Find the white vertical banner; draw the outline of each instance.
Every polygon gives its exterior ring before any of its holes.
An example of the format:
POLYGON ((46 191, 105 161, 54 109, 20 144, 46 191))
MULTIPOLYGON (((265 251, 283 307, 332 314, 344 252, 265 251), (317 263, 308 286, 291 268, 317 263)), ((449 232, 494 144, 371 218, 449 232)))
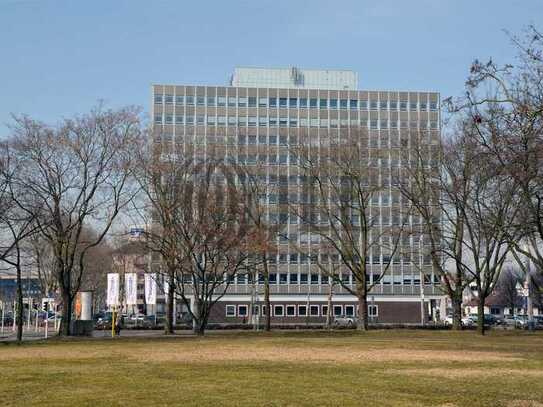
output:
POLYGON ((152 305, 156 304, 156 274, 152 273, 147 273, 144 275, 145 289, 145 294, 146 304, 150 304, 152 305))
POLYGON ((115 306, 119 305, 119 273, 107 273, 107 305, 111 306, 115 306))
POLYGON ((163 292, 165 296, 167 296, 169 292, 169 281, 167 281, 164 277, 163 279, 163 292))
POLYGON ((137 305, 137 273, 125 273, 125 285, 126 305, 137 305))

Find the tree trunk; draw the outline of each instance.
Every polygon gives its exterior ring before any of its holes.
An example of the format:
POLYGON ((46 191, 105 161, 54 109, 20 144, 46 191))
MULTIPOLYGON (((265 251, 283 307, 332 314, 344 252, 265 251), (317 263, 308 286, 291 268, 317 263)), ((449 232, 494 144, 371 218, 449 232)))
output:
POLYGON ((333 285, 331 281, 329 281, 329 291, 327 303, 327 307, 326 324, 327 329, 331 329, 332 325, 331 315, 332 313, 332 303, 333 289, 333 285))
POLYGON ((199 317, 200 318, 198 318, 194 320, 193 329, 193 333, 198 336, 204 336, 205 333, 206 321, 199 317))
POLYGON ((477 330, 479 334, 484 335, 485 335, 484 314, 484 299, 479 296, 479 298, 477 310, 477 316, 478 314, 477 321, 477 330))
POLYGON ((452 299, 451 297, 453 307, 452 320, 453 323, 452 328, 454 330, 462 330, 462 300, 461 295, 455 294, 452 299))
POLYGON ((367 295, 366 291, 364 287, 357 289, 358 307, 359 307, 358 312, 357 330, 362 331, 368 331, 368 314, 367 295))
POLYGON ((61 294, 62 298, 62 306, 63 304, 62 313, 62 318, 60 324, 59 336, 68 336, 71 334, 70 329, 72 313, 72 298, 70 294, 67 290, 63 289, 61 294))
POLYGON ((173 318, 174 308, 174 287, 172 283, 173 279, 174 278, 170 278, 168 285, 168 290, 166 308, 166 314, 165 329, 164 333, 167 335, 174 333, 173 318))
POLYGON ((16 313, 17 337, 17 343, 21 344, 23 333, 23 297, 22 286, 21 271, 20 267, 17 267, 17 282, 16 293, 17 309, 16 313))
POLYGON ((267 263, 265 258, 263 265, 264 265, 264 298, 266 315, 265 316, 265 331, 271 331, 271 310, 270 291, 269 276, 269 272, 267 263))

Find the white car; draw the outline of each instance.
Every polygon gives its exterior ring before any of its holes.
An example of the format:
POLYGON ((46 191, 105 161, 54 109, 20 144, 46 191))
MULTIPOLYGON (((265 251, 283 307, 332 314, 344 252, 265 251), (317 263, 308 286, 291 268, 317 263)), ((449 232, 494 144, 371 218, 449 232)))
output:
MULTIPOLYGON (((473 321, 472 319, 468 317, 465 317, 461 319, 461 322, 462 326, 472 326, 474 322, 473 321)), ((453 325, 453 319, 452 315, 448 315, 443 319, 443 323, 446 325, 451 326, 453 325)))

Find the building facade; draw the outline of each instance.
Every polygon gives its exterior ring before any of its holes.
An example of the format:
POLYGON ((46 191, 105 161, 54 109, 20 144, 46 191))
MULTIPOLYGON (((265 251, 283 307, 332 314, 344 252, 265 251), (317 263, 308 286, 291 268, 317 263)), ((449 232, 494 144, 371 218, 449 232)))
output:
MULTIPOLYGON (((358 90, 358 75, 352 71, 246 68, 236 68, 229 86, 152 85, 153 142, 162 144, 162 154, 187 150, 205 152, 211 150, 240 165, 257 168, 263 183, 272 187, 281 185, 289 194, 270 193, 265 196, 269 218, 283 226, 277 242, 277 255, 270 260, 271 310, 273 324, 323 323, 328 312, 329 280, 315 264, 328 256, 319 250, 319 238, 299 232, 299 221, 285 210, 288 201, 301 199, 301 175, 291 153, 292 146, 297 145, 303 135, 316 142, 352 131, 364 132, 367 136, 368 153, 381 177, 389 180, 385 189, 372 199, 372 209, 379 217, 378 228, 396 225, 406 204, 390 174, 394 169, 405 165, 405 152, 414 138, 438 149, 440 141, 440 100, 437 92, 369 91, 358 90), (307 256, 294 249, 293 244, 310 247, 307 256)), ((440 288, 440 279, 433 269, 430 257, 424 254, 425 238, 407 233, 401 243, 402 249, 389 260, 384 253, 371 253, 370 267, 377 274, 388 261, 392 266, 368 296, 370 321, 386 323, 420 323, 422 318, 429 319, 445 312, 444 296, 440 288)), ((264 316, 262 280, 252 281, 246 275, 239 275, 212 311, 211 323, 246 323, 250 315, 258 319, 264 316), (252 303, 255 316, 248 310, 252 303)), ((331 312, 335 315, 356 315, 357 299, 337 284, 333 289, 331 312)), ((422 221, 416 216, 411 216, 407 222, 414 227, 422 221)), ((346 284, 353 284, 352 276, 345 272, 341 277, 346 284)), ((325 261, 340 262, 337 257, 327 257, 325 261)))

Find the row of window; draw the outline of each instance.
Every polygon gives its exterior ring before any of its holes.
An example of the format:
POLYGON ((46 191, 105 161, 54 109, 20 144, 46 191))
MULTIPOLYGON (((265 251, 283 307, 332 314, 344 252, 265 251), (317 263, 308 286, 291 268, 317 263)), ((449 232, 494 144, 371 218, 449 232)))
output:
POLYGON ((438 107, 437 102, 414 101, 400 100, 391 100, 387 101, 347 99, 325 98, 295 98, 273 97, 269 98, 245 97, 227 97, 221 96, 217 97, 211 96, 206 97, 202 96, 177 96, 166 94, 168 95, 154 95, 154 104, 173 104, 178 105, 219 107, 226 106, 230 107, 299 108, 340 109, 363 110, 373 110, 428 111, 437 111, 438 107))
MULTIPOLYGON (((294 285, 300 284, 303 285, 307 284, 316 285, 320 284, 325 285, 330 284, 333 278, 317 273, 269 273, 269 282, 274 285, 278 284, 283 285, 289 284, 294 285)), ((379 282, 385 285, 420 285, 420 273, 414 274, 406 274, 384 275, 379 282)), ((240 285, 252 284, 252 275, 248 274, 242 274, 236 276, 235 280, 231 282, 240 285)), ((424 285, 432 285, 432 279, 434 284, 440 284, 439 276, 435 275, 423 274, 424 285)), ((346 272, 337 277, 345 284, 353 284, 351 275, 346 272)), ((374 275, 368 274, 366 276, 368 283, 373 283, 379 279, 379 274, 374 275)), ((264 284, 264 277, 260 274, 257 278, 259 284, 264 284)))
MULTIPOLYGON (((286 224, 296 225, 300 224, 305 225, 320 225, 325 226, 330 224, 330 221, 325 218, 316 214, 301 218, 298 216, 292 215, 292 216, 286 213, 272 213, 267 214, 265 218, 267 223, 275 225, 288 225, 286 224)), ((385 213, 379 215, 378 213, 368 217, 368 222, 370 222, 372 227, 387 226, 414 225, 418 225, 422 224, 422 218, 417 215, 408 215, 402 218, 400 215, 395 214, 391 216, 385 213)), ((350 224, 354 226, 360 226, 360 217, 357 215, 352 215, 350 219, 350 224)), ((299 202, 290 202, 291 205, 299 202)), ((435 224, 439 223, 438 219, 436 219, 435 224)), ((278 202, 270 202, 274 204, 278 202)))
POLYGON ((253 116, 247 117, 227 116, 184 116, 168 114, 164 115, 158 114, 154 118, 155 124, 164 124, 171 125, 175 124, 182 125, 217 126, 260 127, 287 127, 296 128, 301 127, 324 128, 335 128, 353 126, 359 126, 371 129, 392 129, 405 128, 438 129, 438 121, 373 120, 359 119, 336 119, 300 118, 299 120, 295 118, 278 117, 259 117, 253 116))
MULTIPOLYGON (((328 305, 317 305, 313 304, 309 305, 309 310, 307 305, 293 305, 295 304, 281 305, 272 305, 272 311, 271 315, 277 317, 304 317, 308 316, 315 317, 326 317, 328 313, 328 305)), ((248 318, 249 314, 249 305, 244 304, 236 305, 230 304, 226 306, 226 317, 248 318)), ((358 306, 352 305, 332 305, 333 316, 337 317, 344 316, 355 316, 355 312, 358 313, 358 306)), ((266 306, 253 305, 253 315, 258 315, 264 317, 266 314, 266 306)), ((372 318, 378 317, 378 305, 370 304, 368 307, 368 315, 372 318)))

